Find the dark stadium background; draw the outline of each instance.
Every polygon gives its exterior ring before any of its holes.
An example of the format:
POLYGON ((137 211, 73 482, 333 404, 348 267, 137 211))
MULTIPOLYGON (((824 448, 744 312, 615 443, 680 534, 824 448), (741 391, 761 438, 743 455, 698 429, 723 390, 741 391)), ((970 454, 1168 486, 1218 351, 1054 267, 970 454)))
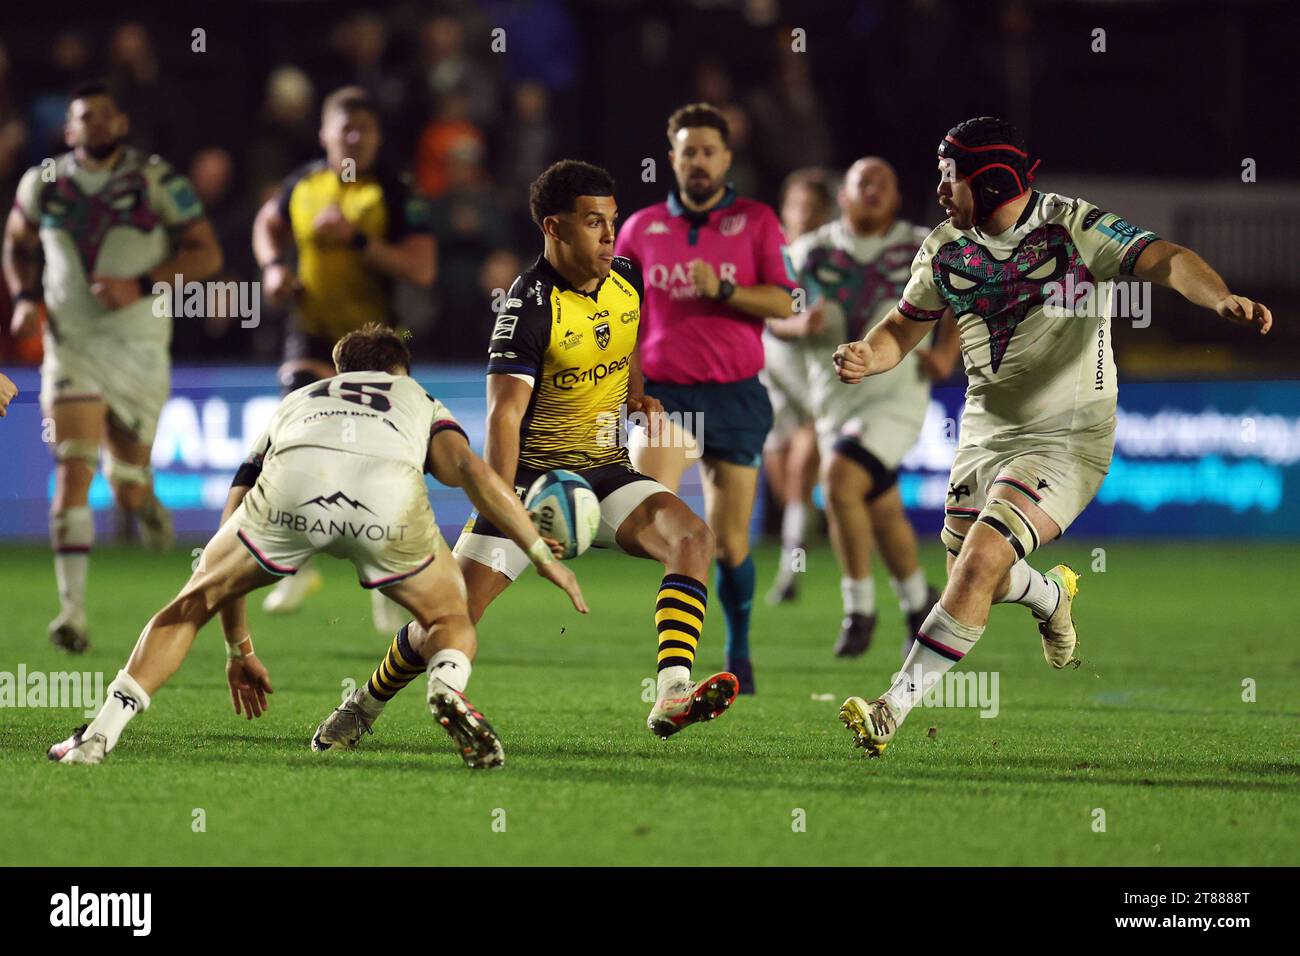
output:
MULTIPOLYGON (((1038 186, 1091 199, 1205 255, 1235 289, 1268 303, 1277 318, 1274 332, 1262 343, 1162 289, 1155 290, 1150 326, 1114 322, 1115 354, 1125 383, 1168 383, 1170 400, 1183 414, 1277 412, 1300 440, 1295 388, 1269 389, 1300 372, 1300 269, 1300 174, 1295 131, 1300 95, 1293 73, 1300 17, 1288 2, 956 2, 952 0, 659 0, 487 0, 475 3, 241 2, 203 4, 121 4, 65 8, 6 5, 0 13, 0 201, 8 203, 23 169, 60 152, 66 90, 84 78, 107 77, 133 117, 133 141, 191 172, 223 242, 226 279, 257 280, 249 242, 255 208, 294 167, 321 154, 316 135, 321 97, 344 83, 361 83, 383 105, 388 165, 410 173, 433 200, 439 276, 431 292, 402 289, 396 304, 420 362, 456 366, 455 388, 476 394, 491 320, 490 290, 506 285, 540 248, 526 209, 527 184, 548 162, 568 156, 598 162, 615 173, 622 216, 662 198, 671 182, 663 127, 672 108, 703 98, 724 106, 736 123, 734 180, 742 191, 776 204, 785 174, 807 164, 842 169, 859 155, 882 154, 900 170, 906 218, 933 225, 941 216, 934 198, 934 151, 945 130, 966 117, 994 113, 1016 121, 1041 164, 1038 186), (1219 379, 1253 383, 1249 392, 1214 390, 1219 379), (792 29, 805 30, 806 53, 791 53, 792 29), (641 181, 646 158, 657 161, 657 182, 641 181), (496 28, 504 30, 506 53, 490 50, 496 28), (1255 162, 1257 182, 1241 181, 1246 158, 1255 162), (1093 52, 1095 29, 1105 30, 1105 53, 1093 52), (194 30, 202 29, 205 52, 193 52, 194 30)), ((255 330, 221 317, 175 321, 176 392, 200 407, 209 388, 237 403, 230 381, 259 381, 274 395, 270 370, 278 359, 284 318, 266 307, 255 330), (187 378, 182 368, 225 365, 237 379, 187 378)), ((43 534, 43 459, 33 430, 15 427, 27 440, 20 450, 19 503, 31 507, 30 528, 0 519, 0 534, 43 534)), ((1168 495, 1187 506, 1170 524, 1201 531, 1201 498, 1217 503, 1208 527, 1230 533, 1232 482, 1255 481, 1250 472, 1219 482, 1216 491, 1168 495)), ((16 411, 35 417, 37 343, 10 340, 0 321, 0 363, 24 388, 16 411)), ((1300 478, 1299 453, 1267 461, 1279 508, 1300 478)), ((1159 415, 1164 389, 1120 390, 1147 414, 1159 415)), ((1203 435, 1179 455, 1201 465, 1219 446, 1203 435)), ((186 480, 216 482, 224 468, 211 456, 186 480)), ((959 370, 940 394, 955 413, 964 379, 959 370)), ((214 513, 182 515, 181 527, 208 528, 214 513)), ((171 489, 182 512, 197 500, 171 489)), ((8 316, 7 290, 0 288, 0 315, 8 316)), ((928 463, 934 481, 946 466, 928 463)), ((1110 520, 1087 533, 1114 531, 1110 520)))

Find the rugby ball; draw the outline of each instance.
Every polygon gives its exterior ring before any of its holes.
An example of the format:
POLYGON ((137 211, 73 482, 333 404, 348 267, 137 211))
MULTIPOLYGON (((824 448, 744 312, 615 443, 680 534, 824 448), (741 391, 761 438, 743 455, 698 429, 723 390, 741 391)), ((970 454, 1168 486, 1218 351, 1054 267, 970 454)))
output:
POLYGON ((562 557, 566 560, 579 556, 589 548, 598 531, 601 519, 599 500, 588 482, 576 473, 566 470, 551 470, 539 476, 526 493, 524 503, 538 532, 542 537, 556 540, 564 550, 562 557))

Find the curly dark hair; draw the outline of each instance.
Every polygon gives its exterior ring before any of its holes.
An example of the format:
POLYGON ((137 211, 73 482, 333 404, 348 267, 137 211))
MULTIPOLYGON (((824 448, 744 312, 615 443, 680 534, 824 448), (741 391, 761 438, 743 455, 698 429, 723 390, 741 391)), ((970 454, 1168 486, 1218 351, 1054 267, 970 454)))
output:
POLYGON ((722 112, 710 104, 701 102, 686 105, 676 110, 669 118, 667 126, 667 135, 670 142, 675 142, 675 136, 683 128, 709 127, 718 131, 724 145, 729 147, 729 124, 722 112))
POLYGON ((562 160, 551 165, 531 184, 529 198, 530 211, 533 220, 540 229, 544 219, 548 216, 574 211, 577 198, 581 196, 614 196, 615 182, 612 176, 603 168, 577 160, 562 160))
POLYGON ((339 373, 358 371, 376 371, 389 372, 399 367, 409 374, 411 363, 408 341, 410 334, 408 330, 397 330, 376 322, 371 322, 344 335, 335 345, 332 352, 333 361, 339 373))

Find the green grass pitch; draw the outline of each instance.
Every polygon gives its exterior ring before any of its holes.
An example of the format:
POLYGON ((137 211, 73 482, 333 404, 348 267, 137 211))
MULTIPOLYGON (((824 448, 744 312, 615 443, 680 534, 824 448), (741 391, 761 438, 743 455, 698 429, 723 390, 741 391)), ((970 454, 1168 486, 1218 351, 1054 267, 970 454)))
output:
MULTIPOLYGON (((829 551, 814 548, 797 606, 755 609, 754 643, 759 696, 741 699, 724 718, 660 742, 646 730, 642 680, 652 676, 655 564, 597 552, 575 563, 593 612, 582 621, 550 586, 529 574, 488 611, 469 694, 502 733, 509 758, 498 772, 468 772, 426 710, 419 683, 405 691, 355 753, 318 755, 307 748, 314 726, 341 698, 345 680, 364 681, 388 642, 370 628, 368 600, 345 563, 321 559, 328 584, 293 618, 250 615, 256 643, 278 689, 268 716, 250 723, 230 712, 219 626, 206 628, 185 665, 100 768, 60 767, 45 760, 44 749, 84 720, 78 709, 0 709, 0 863, 7 865, 314 864, 856 864, 1168 865, 1295 864, 1300 858, 1300 650, 1288 604, 1295 549, 1285 544, 1105 543, 1105 573, 1084 570, 1077 613, 1085 667, 1056 673, 1043 660, 1035 627, 1022 607, 999 607, 965 668, 999 674, 999 713, 985 719, 973 708, 918 709, 882 760, 861 759, 835 714, 847 694, 877 695, 896 666, 902 620, 880 572, 881 616, 874 649, 856 662, 830 656, 839 618, 838 575, 829 551), (1242 700, 1248 678, 1257 699, 1242 700)), ((51 562, 42 547, 0 549, 6 595, 0 629, 0 671, 93 670, 112 678, 146 619, 189 575, 189 550, 161 556, 102 547, 92 558, 89 598, 94 649, 81 660, 60 655, 47 644, 44 627, 56 610, 51 562)), ((696 674, 721 667, 723 625, 713 602, 696 674)), ((1094 543, 1066 539, 1036 559, 1092 568, 1094 543)), ((768 582, 777 552, 759 548, 760 587, 768 582)), ((942 552, 926 546, 925 563, 941 581, 942 552)))

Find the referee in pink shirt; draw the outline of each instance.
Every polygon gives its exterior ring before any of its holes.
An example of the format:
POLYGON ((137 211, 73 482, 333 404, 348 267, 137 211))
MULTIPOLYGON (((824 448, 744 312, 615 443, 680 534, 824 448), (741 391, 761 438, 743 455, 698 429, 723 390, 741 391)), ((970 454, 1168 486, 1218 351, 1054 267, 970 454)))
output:
POLYGON ((708 522, 716 541, 718 597, 727 623, 727 669, 738 677, 742 694, 755 692, 748 636, 756 579, 748 540, 762 447, 773 422, 771 404, 758 376, 764 362, 762 335, 766 318, 791 316, 793 281, 778 217, 768 205, 738 196, 726 179, 732 161, 728 123, 718 110, 707 104, 692 104, 675 111, 668 121, 669 155, 677 185, 665 201, 634 213, 619 232, 615 252, 639 265, 644 282, 638 358, 647 394, 660 400, 668 417, 651 438, 641 429, 630 444, 634 467, 677 492, 684 471, 698 457, 701 462, 708 522))

